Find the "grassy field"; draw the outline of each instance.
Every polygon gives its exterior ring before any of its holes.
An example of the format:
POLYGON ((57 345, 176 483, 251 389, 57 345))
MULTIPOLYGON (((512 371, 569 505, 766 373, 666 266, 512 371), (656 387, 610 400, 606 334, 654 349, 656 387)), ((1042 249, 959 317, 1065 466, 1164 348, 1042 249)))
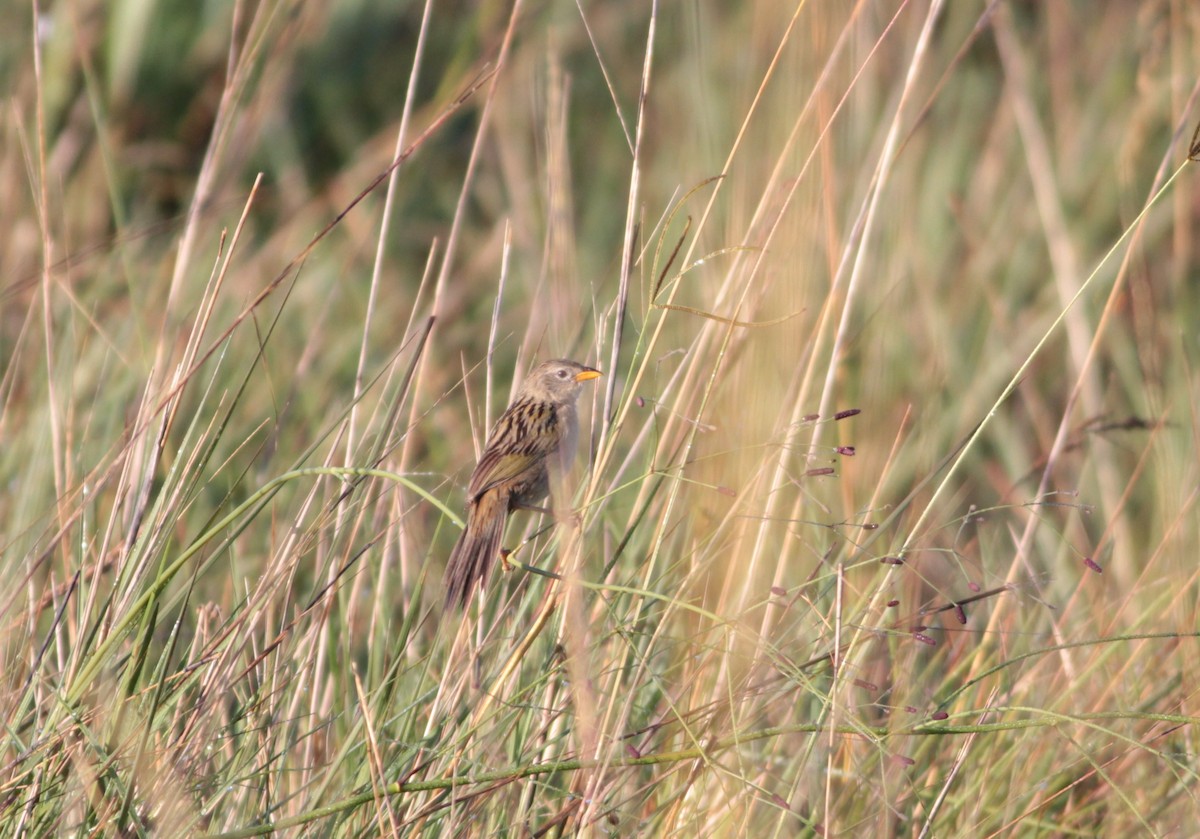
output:
POLYGON ((1200 118, 1200 7, 1185 1, 699 3, 73 2, 0 10, 0 72, 7 93, 0 128, 0 361, 1 834, 5 836, 912 836, 1192 836, 1200 822, 1200 415, 1200 297, 1193 239, 1200 213, 1188 143, 1200 118), (465 484, 490 426, 524 373, 544 357, 573 357, 606 373, 585 392, 571 516, 513 515, 504 543, 514 552, 464 613, 443 607, 442 569, 461 525, 465 484))

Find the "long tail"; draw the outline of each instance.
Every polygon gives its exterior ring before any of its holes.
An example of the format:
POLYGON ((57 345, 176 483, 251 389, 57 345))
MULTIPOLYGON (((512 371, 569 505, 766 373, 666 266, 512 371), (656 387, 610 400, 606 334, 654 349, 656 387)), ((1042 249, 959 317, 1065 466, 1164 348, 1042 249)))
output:
POLYGON ((445 572, 446 597, 445 602, 447 607, 465 606, 475 586, 483 581, 499 553, 507 514, 506 505, 486 495, 476 504, 472 504, 468 510, 467 525, 451 553, 445 572))

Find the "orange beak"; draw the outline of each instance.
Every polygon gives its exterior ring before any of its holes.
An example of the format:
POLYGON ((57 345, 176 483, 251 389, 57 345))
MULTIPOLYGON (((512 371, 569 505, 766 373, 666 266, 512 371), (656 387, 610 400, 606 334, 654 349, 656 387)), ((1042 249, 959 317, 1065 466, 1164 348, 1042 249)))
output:
POLYGON ((574 380, 577 382, 582 382, 598 378, 603 374, 599 370, 588 368, 575 375, 574 380))

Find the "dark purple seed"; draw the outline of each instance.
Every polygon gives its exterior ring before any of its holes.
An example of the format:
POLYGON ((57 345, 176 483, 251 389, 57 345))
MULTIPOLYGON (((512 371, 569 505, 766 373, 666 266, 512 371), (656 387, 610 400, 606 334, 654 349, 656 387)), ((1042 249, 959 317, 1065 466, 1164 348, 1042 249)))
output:
POLYGON ((864 528, 862 529, 872 531, 878 529, 879 525, 876 523, 867 523, 861 526, 864 528))
POLYGON ((835 414, 833 419, 836 421, 852 417, 861 413, 861 409, 854 408, 841 411, 835 414))
POLYGON ((895 565, 903 565, 904 562, 903 558, 890 556, 885 556, 880 559, 880 562, 884 564, 895 565))
POLYGON ((819 413, 811 413, 813 414, 808 414, 801 418, 801 422, 811 422, 816 421, 820 417, 819 413))
POLYGON ((919 710, 915 707, 910 705, 909 706, 905 706, 905 710, 910 713, 917 713, 918 711, 919 710))
POLYGON ((858 679, 853 679, 853 684, 858 687, 873 692, 878 691, 878 686, 873 683, 858 679))
POLYGON ((729 487, 723 486, 718 486, 716 489, 719 494, 732 498, 736 498, 737 494, 735 490, 729 487))
POLYGON ((981 590, 980 586, 974 582, 969 582, 968 587, 972 592, 977 593, 981 590))
POLYGON ((912 632, 919 633, 923 632, 928 629, 928 625, 915 624, 911 629, 912 632))
POLYGON ((919 632, 913 632, 913 639, 930 646, 936 646, 936 642, 934 639, 919 632))
POLYGON ((635 398, 635 403, 638 408, 644 408, 645 404, 644 398, 640 396, 635 398))
POLYGON ((897 755, 893 756, 893 760, 903 765, 910 766, 915 765, 915 761, 907 756, 897 755))
POLYGON ((955 604, 955 616, 959 623, 965 625, 967 621, 964 608, 961 604, 955 604))
POLYGON ((856 453, 856 448, 853 446, 837 446, 836 451, 840 454, 846 456, 854 456, 856 453))
POLYGON ((776 806, 786 810, 790 809, 789 805, 786 799, 777 794, 772 794, 772 799, 776 806))
POLYGON ((641 758, 641 753, 637 748, 631 744, 627 744, 625 748, 627 755, 632 758, 641 758))
POLYGON ((1093 572, 1102 574, 1103 570, 1101 566, 1096 563, 1091 557, 1084 557, 1084 563, 1087 568, 1093 572))
POLYGON ((948 719, 949 714, 944 711, 939 711, 932 714, 931 719, 939 721, 948 719))
POLYGON ((835 469, 831 467, 823 467, 809 470, 804 473, 805 477, 824 476, 834 474, 835 469))
POLYGON ((782 587, 776 586, 772 586, 770 589, 771 593, 776 596, 783 597, 787 596, 787 590, 782 587))
POLYGON ((901 602, 897 599, 894 599, 887 602, 886 606, 890 608, 898 606, 901 602))

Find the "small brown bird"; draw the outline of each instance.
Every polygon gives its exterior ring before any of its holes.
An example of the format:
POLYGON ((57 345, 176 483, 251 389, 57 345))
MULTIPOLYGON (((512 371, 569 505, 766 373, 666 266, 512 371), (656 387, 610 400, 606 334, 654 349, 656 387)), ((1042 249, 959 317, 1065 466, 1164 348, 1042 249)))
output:
POLYGON ((466 527, 450 555, 445 574, 447 606, 465 605, 475 585, 483 582, 500 549, 504 527, 509 513, 520 508, 546 512, 536 505, 549 493, 551 473, 561 477, 574 458, 578 432, 576 404, 583 383, 602 375, 599 371, 572 361, 559 359, 544 362, 532 371, 494 427, 468 485, 466 527))

